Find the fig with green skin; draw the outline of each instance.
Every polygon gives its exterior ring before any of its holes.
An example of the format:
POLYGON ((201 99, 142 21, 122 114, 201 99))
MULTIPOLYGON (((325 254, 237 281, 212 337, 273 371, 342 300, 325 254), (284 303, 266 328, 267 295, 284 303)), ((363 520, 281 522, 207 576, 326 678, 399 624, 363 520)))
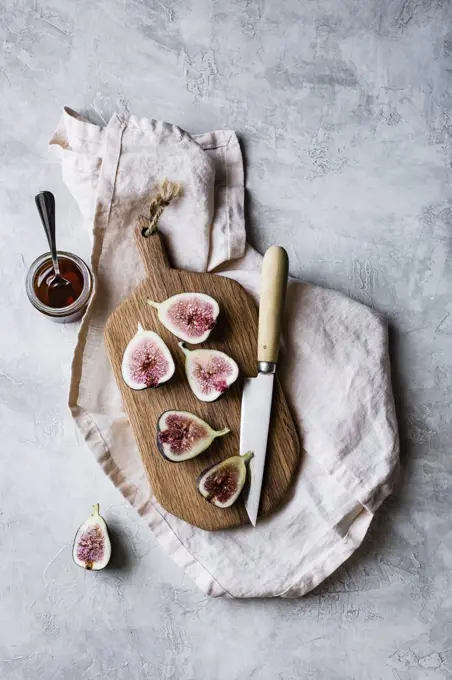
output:
POLYGON ((246 480, 247 471, 246 464, 253 456, 253 452, 248 452, 239 456, 234 456, 227 459, 204 470, 199 476, 197 482, 198 491, 209 502, 220 508, 226 508, 232 506, 240 495, 246 480))
POLYGON ((111 545, 106 523, 99 513, 99 504, 93 505, 93 513, 80 527, 75 537, 73 548, 73 560, 79 566, 89 570, 100 570, 106 567, 111 557, 111 545))
POLYGON ((145 303, 157 309, 159 319, 164 326, 178 338, 192 344, 201 343, 207 339, 216 322, 220 310, 217 302, 211 297, 205 294, 190 292, 175 295, 160 303, 146 298, 145 303))
POLYGON ((157 446, 163 457, 172 462, 181 462, 194 458, 205 451, 217 437, 221 437, 231 431, 227 428, 217 431, 213 430, 204 420, 189 412, 173 410, 164 412, 160 417, 157 424, 157 446))
POLYGON ((186 356, 185 365, 185 370, 188 382, 192 391, 199 400, 206 402, 211 402, 219 398, 230 386, 237 378, 239 374, 238 365, 233 359, 223 352, 216 350, 201 349, 193 350, 186 348, 183 342, 179 342, 178 344, 186 356))
POLYGON ((128 344, 124 352, 121 370, 124 381, 132 390, 141 390, 151 387, 155 387, 169 380, 175 372, 175 365, 170 351, 165 343, 157 333, 146 330, 138 323, 138 331, 128 344))

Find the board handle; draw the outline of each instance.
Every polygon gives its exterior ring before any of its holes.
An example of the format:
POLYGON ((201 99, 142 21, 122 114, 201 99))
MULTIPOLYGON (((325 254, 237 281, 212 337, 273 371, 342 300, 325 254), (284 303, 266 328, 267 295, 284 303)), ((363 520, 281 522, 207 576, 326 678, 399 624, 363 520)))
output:
POLYGON ((273 365, 273 371, 278 358, 282 318, 288 277, 288 254, 281 246, 272 246, 265 253, 262 266, 259 313, 258 338, 258 363, 267 363, 273 365))
POLYGON ((137 226, 135 230, 135 235, 136 243, 147 272, 151 272, 156 269, 166 269, 170 268, 170 262, 161 236, 157 229, 158 221, 166 207, 170 205, 172 201, 180 197, 182 193, 182 188, 181 184, 170 181, 166 177, 162 182, 157 192, 150 201, 148 209, 149 215, 139 215, 137 222, 137 226))
POLYGON ((167 269, 171 268, 170 262, 168 256, 163 240, 162 236, 158 230, 147 236, 142 235, 142 227, 138 224, 135 229, 135 236, 136 244, 145 268, 146 272, 151 272, 157 269, 167 269))

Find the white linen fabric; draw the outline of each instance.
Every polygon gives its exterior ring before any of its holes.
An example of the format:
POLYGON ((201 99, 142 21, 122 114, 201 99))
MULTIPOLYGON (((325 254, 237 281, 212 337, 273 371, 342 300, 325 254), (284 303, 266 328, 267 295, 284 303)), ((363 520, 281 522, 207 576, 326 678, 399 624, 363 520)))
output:
POLYGON ((148 524, 164 550, 205 593, 214 596, 248 597, 301 596, 317 586, 354 552, 363 540, 374 513, 392 489, 398 467, 399 445, 391 385, 385 321, 372 310, 336 292, 293 280, 289 282, 279 375, 301 435, 302 461, 291 496, 280 511, 250 527, 214 532, 202 531, 169 514, 156 501, 143 467, 104 347, 103 332, 107 317, 141 280, 144 272, 132 235, 138 214, 145 213, 150 198, 164 178, 183 184, 183 197, 166 208, 159 222, 174 267, 225 275, 239 281, 257 300, 261 256, 246 244, 244 218, 244 176, 240 147, 234 131, 218 131, 193 137, 176 126, 159 121, 114 115, 106 127, 95 126, 67 107, 50 143, 59 151, 64 179, 93 231, 92 267, 95 278, 95 295, 82 322, 73 362, 69 404, 74 418, 90 448, 107 475, 148 524))

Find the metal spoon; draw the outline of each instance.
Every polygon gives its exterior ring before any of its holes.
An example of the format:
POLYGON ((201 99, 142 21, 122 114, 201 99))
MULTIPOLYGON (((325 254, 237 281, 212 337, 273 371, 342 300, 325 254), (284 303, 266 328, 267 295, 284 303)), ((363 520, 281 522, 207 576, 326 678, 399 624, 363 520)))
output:
MULTIPOLYGON (((58 306, 58 301, 62 299, 62 288, 68 286, 72 286, 71 282, 62 276, 60 272, 56 246, 55 233, 55 199, 52 193, 48 191, 42 191, 35 198, 35 202, 46 234, 50 249, 54 272, 54 275, 48 278, 46 283, 49 289, 49 302, 58 306)), ((65 298, 67 292, 65 290, 65 298)))

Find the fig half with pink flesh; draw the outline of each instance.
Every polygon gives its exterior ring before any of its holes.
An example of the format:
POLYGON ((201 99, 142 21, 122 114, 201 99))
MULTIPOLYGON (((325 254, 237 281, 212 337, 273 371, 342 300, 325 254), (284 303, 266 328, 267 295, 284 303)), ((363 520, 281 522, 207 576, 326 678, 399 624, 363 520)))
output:
POLYGON ((239 372, 238 365, 233 359, 223 352, 217 350, 205 349, 190 350, 186 348, 183 342, 179 342, 179 345, 186 357, 185 364, 185 370, 188 382, 192 391, 199 400, 206 402, 211 402, 219 398, 230 386, 238 378, 239 372))
POLYGON ((160 417, 157 424, 157 446, 163 457, 172 462, 182 462, 193 458, 204 452, 213 442, 217 437, 221 437, 231 431, 227 428, 217 431, 213 430, 209 424, 194 414, 184 411, 165 411, 160 417))
POLYGON ((77 532, 74 542, 73 549, 73 559, 76 564, 88 570, 100 570, 107 566, 111 556, 111 545, 107 526, 104 520, 99 513, 99 504, 94 505, 92 515, 81 526, 77 532))
POLYGON ((122 376, 127 385, 134 390, 141 390, 151 387, 155 387, 169 380, 175 372, 175 365, 170 351, 165 343, 157 333, 143 329, 142 325, 138 323, 138 331, 128 344, 124 352, 122 364, 122 376))
POLYGON ((199 476, 197 482, 198 491, 209 502, 220 508, 226 508, 232 506, 236 501, 241 493, 246 480, 247 472, 246 463, 253 457, 253 452, 248 452, 242 455, 231 457, 204 470, 199 476))
POLYGON ((205 294, 190 292, 175 295, 160 303, 146 298, 145 302, 157 310, 159 319, 164 326, 178 338, 192 344, 201 343, 207 339, 216 322, 219 312, 219 306, 215 299, 205 294))

